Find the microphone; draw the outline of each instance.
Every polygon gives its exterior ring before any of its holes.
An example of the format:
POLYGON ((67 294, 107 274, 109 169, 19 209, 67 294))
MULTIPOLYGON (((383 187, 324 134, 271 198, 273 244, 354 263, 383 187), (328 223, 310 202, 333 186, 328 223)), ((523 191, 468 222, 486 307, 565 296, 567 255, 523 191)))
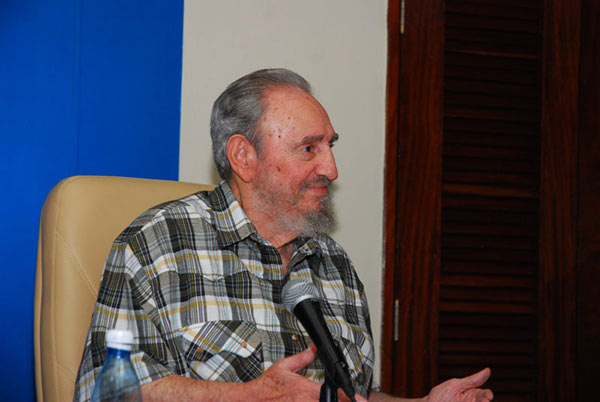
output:
POLYGON ((282 293, 282 297, 285 308, 297 317, 304 327, 317 347, 317 353, 325 366, 326 376, 326 382, 330 382, 337 387, 341 387, 348 397, 354 402, 354 387, 349 376, 346 362, 341 352, 335 343, 330 332, 327 327, 322 313, 319 306, 319 298, 316 287, 311 283, 300 279, 291 279, 283 286, 282 293))

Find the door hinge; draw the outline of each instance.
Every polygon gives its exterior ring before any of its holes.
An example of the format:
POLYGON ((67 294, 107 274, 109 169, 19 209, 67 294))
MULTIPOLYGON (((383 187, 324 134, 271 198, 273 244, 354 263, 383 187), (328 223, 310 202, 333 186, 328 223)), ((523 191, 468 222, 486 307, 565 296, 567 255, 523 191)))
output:
POLYGON ((395 299, 394 303, 393 324, 393 341, 396 342, 399 340, 399 310, 400 306, 399 299, 395 299))
POLYGON ((401 0, 400 17, 400 34, 404 34, 405 28, 405 0, 401 0))

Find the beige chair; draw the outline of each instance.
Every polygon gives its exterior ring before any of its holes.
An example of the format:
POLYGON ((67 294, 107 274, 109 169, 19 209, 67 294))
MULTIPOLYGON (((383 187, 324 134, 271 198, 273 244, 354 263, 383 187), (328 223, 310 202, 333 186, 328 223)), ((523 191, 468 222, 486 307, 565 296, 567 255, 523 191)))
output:
POLYGON ((112 242, 121 231, 138 215, 151 206, 201 190, 211 189, 213 185, 206 185, 169 181, 99 176, 75 176, 61 181, 50 193, 43 207, 40 225, 34 305, 34 334, 36 387, 38 400, 48 402, 73 400, 75 381, 94 304, 97 296, 101 272, 112 242))

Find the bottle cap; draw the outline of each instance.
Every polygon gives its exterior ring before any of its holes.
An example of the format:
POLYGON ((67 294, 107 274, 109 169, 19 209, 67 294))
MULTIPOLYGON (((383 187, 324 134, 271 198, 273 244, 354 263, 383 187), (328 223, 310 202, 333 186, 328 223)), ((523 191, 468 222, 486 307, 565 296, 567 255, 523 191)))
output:
POLYGON ((132 347, 133 341, 133 334, 130 330, 116 329, 111 329, 106 332, 106 345, 111 348, 125 350, 130 351, 132 347))

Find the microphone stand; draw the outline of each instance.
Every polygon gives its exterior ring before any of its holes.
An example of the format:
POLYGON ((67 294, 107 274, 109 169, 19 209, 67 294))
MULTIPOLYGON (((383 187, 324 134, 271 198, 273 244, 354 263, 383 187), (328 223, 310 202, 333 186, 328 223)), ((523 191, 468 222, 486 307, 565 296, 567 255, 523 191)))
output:
POLYGON ((337 391, 338 387, 335 384, 329 380, 329 377, 326 373, 325 378, 325 382, 322 384, 320 392, 319 402, 338 402, 338 398, 337 391))
MULTIPOLYGON (((325 376, 325 380, 321 387, 319 399, 319 402, 338 402, 338 394, 337 392, 339 387, 335 382, 330 380, 326 372, 325 376)), ((350 398, 352 402, 356 402, 353 394, 350 398)))

